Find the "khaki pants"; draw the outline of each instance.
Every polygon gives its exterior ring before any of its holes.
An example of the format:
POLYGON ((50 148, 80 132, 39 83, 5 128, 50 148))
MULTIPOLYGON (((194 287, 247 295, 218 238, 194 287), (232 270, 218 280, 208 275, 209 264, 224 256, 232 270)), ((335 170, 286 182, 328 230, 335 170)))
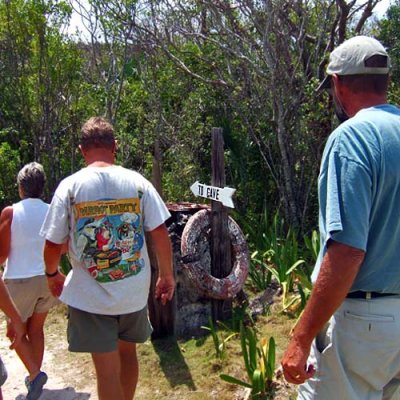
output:
POLYGON ((298 400, 399 400, 400 396, 398 390, 400 382, 400 297, 382 297, 370 300, 356 299, 346 299, 342 305, 314 341, 308 362, 316 367, 316 375, 299 387, 298 400))

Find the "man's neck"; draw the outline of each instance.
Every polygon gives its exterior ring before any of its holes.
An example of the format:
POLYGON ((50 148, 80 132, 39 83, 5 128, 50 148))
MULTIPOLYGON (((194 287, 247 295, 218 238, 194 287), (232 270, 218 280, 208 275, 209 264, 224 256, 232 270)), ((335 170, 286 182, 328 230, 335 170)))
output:
POLYGON ((84 157, 86 165, 89 167, 108 167, 114 165, 115 159, 115 152, 109 149, 99 148, 94 148, 85 151, 82 153, 84 157))
POLYGON ((86 167, 107 167, 115 165, 113 164, 115 163, 111 163, 102 161, 95 161, 91 163, 86 165, 88 166, 86 167))
POLYGON ((355 96, 349 104, 349 109, 350 107, 349 113, 350 117, 354 116, 360 110, 376 106, 387 103, 387 97, 384 95, 369 95, 364 97, 360 96, 355 96))

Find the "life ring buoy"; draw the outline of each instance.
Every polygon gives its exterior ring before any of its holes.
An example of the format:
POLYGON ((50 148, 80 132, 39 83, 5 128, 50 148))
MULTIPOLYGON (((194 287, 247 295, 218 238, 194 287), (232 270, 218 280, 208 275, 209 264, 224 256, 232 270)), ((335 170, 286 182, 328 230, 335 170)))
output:
POLYGON ((200 258, 198 254, 198 245, 200 236, 206 234, 211 225, 210 218, 211 214, 209 210, 201 210, 194 214, 188 221, 183 231, 181 239, 181 249, 183 270, 189 280, 201 294, 210 298, 224 300, 234 298, 242 288, 247 277, 249 268, 249 260, 247 243, 241 230, 235 221, 230 216, 228 219, 228 228, 232 251, 233 268, 231 272, 227 277, 219 279, 211 275, 202 267, 200 258))

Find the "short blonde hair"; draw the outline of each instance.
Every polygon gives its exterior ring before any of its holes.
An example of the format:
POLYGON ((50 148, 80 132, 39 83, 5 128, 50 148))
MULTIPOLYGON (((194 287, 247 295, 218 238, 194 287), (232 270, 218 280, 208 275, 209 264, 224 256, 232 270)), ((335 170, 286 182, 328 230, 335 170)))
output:
POLYGON ((23 194, 25 198, 40 198, 43 193, 43 191, 46 179, 45 173, 42 165, 36 162, 32 162, 25 165, 19 172, 17 176, 17 182, 18 186, 22 189, 23 194))
POLYGON ((90 118, 82 127, 81 130, 80 145, 86 150, 92 148, 112 148, 115 142, 114 134, 114 130, 112 124, 108 120, 103 117, 98 116, 90 118))

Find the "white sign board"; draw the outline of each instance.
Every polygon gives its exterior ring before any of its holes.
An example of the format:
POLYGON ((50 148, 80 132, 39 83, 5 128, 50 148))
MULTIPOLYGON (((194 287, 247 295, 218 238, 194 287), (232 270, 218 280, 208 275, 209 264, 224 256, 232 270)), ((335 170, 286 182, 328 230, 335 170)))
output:
POLYGON ((221 188, 202 184, 197 181, 190 187, 193 194, 196 196, 207 198, 212 200, 221 202, 225 206, 232 208, 235 208, 232 200, 232 196, 236 190, 232 188, 227 187, 221 188))

